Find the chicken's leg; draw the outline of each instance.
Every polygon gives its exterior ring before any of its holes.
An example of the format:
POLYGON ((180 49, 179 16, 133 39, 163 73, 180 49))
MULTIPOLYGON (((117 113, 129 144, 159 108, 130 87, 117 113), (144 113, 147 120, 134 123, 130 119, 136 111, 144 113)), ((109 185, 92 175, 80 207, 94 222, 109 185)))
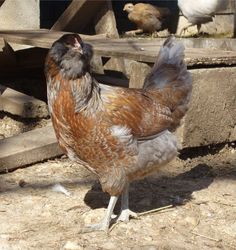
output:
POLYGON ((124 190, 121 197, 121 212, 117 220, 120 221, 128 222, 130 216, 136 218, 138 215, 129 209, 129 185, 127 185, 124 190))
POLYGON ((197 24, 197 33, 199 36, 201 28, 201 24, 197 24))
POLYGON ((186 30, 190 27, 195 26, 195 24, 190 24, 184 27, 180 30, 180 38, 184 32, 185 35, 186 30))
POLYGON ((106 212, 105 216, 104 217, 100 223, 96 224, 89 225, 82 231, 84 232, 99 231, 101 230, 108 231, 110 225, 111 217, 113 213, 114 208, 118 199, 118 196, 111 196, 110 199, 106 212))

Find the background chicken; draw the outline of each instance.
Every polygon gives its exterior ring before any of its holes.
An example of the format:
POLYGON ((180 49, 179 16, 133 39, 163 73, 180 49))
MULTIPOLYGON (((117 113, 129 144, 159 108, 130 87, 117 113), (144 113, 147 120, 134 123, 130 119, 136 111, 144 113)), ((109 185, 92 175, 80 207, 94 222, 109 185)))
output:
POLYGON ((146 78, 143 89, 130 89, 99 84, 91 75, 89 71, 90 60, 92 56, 92 49, 90 45, 83 43, 80 37, 76 34, 68 34, 63 36, 52 45, 47 58, 45 68, 48 92, 48 103, 55 132, 60 146, 71 160, 82 163, 98 177, 104 192, 108 192, 111 196, 105 217, 99 224, 90 227, 94 230, 108 230, 112 213, 119 196, 122 195, 121 204, 121 212, 117 220, 128 221, 130 216, 136 216, 135 212, 129 211, 128 200, 128 188, 131 181, 142 178, 149 175, 174 158, 177 154, 177 144, 175 136, 170 132, 176 129, 187 110, 187 105, 189 101, 192 87, 190 75, 183 60, 184 54, 184 48, 182 44, 176 42, 173 37, 167 39, 160 51, 157 60, 150 73, 146 78))
POLYGON ((216 12, 226 9, 228 5, 229 1, 227 0, 199 0, 195 1, 183 0, 178 0, 178 5, 184 16, 188 19, 189 25, 185 27, 180 31, 180 35, 188 29, 189 27, 197 25, 198 34, 200 31, 202 23, 203 24, 213 21, 213 16, 214 16, 216 12))
POLYGON ((154 6, 150 4, 143 3, 139 3, 134 5, 132 3, 128 3, 124 6, 123 10, 127 12, 129 20, 137 25, 138 29, 136 30, 126 32, 126 34, 135 34, 144 32, 153 33, 161 29, 162 27, 163 21, 169 16, 170 12, 168 8, 162 8, 154 6))

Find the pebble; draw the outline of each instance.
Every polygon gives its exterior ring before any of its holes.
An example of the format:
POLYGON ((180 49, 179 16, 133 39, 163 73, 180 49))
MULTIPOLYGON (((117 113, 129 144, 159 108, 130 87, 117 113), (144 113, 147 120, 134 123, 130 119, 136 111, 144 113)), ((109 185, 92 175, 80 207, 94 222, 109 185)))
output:
POLYGON ((223 230, 229 235, 234 238, 236 237, 236 222, 233 223, 225 226, 223 230))
POLYGON ((107 242, 103 244, 102 244, 101 248, 104 249, 117 249, 117 245, 110 241, 107 242))
POLYGON ((82 216, 84 220, 84 224, 87 225, 98 223, 99 223, 105 214, 106 210, 107 209, 101 208, 99 209, 90 210, 90 211, 83 214, 82 216))
POLYGON ((194 217, 187 216, 184 220, 186 221, 184 222, 188 222, 187 223, 192 225, 195 226, 197 225, 197 219, 194 217))
POLYGON ((64 249, 69 250, 82 250, 83 248, 79 245, 76 243, 71 241, 67 241, 65 245, 64 244, 64 249))
POLYGON ((232 149, 229 151, 233 154, 235 154, 236 153, 236 149, 232 149))

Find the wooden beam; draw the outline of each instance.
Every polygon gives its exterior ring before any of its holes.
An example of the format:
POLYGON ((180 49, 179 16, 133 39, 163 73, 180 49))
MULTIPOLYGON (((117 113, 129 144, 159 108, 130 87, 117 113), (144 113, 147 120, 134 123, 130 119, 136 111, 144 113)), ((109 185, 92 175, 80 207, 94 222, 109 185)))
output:
POLYGON ((49 116, 49 115, 46 103, 33 97, 24 94, 7 87, 0 85, 0 111, 4 111, 12 114, 27 118, 37 118, 35 117, 44 118, 49 116))
MULTIPOLYGON (((138 39, 131 40, 129 39, 105 39, 89 36, 82 36, 83 39, 93 45, 95 55, 106 57, 118 57, 143 62, 154 63, 162 43, 163 43, 163 39, 154 39, 145 41, 138 39)), ((236 65, 236 51, 226 51, 218 49, 200 48, 185 48, 185 60, 188 66, 196 66, 198 67, 208 65, 212 66, 217 65, 236 65)), ((38 31, 0 31, 0 37, 2 37, 8 42, 10 42, 28 45, 33 45, 37 47, 50 48, 53 42, 66 32, 51 32, 43 30, 38 31)), ((225 45, 226 46, 236 47, 236 39, 228 39, 231 41, 226 41, 225 39, 221 39, 221 43, 218 47, 225 45)), ((208 39, 208 43, 215 44, 220 42, 214 41, 220 39, 208 39)))
POLYGON ((37 129, 27 132, 8 138, 0 140, 0 172, 5 172, 24 166, 52 158, 62 155, 62 152, 59 147, 57 142, 53 128, 51 125, 45 127, 37 129))
POLYGON ((96 34, 108 34, 106 35, 110 38, 119 38, 119 34, 116 25, 116 21, 114 13, 112 6, 112 4, 110 0, 107 0, 106 2, 98 12, 95 19, 95 30, 96 34))
POLYGON ((106 0, 83 0, 77 1, 79 0, 73 0, 66 10, 63 13, 52 27, 51 30, 62 31, 78 32, 82 32, 87 25, 94 19, 94 17, 98 11, 106 2, 106 0))
POLYGON ((145 78, 150 71, 151 69, 151 67, 144 63, 136 62, 137 61, 132 61, 129 66, 130 68, 130 76, 129 87, 132 88, 142 88, 144 83, 145 78))
POLYGON ((93 74, 93 75, 98 82, 104 84, 114 86, 130 87, 129 86, 129 80, 127 79, 123 79, 102 74, 93 74))
POLYGON ((1 6, 5 1, 6 0, 0 0, 0 8, 1 6))
MULTIPOLYGON (((4 30, 0 31, 0 38, 4 38, 8 43, 13 43, 25 45, 29 45, 41 48, 50 48, 53 42, 58 39, 64 34, 70 33, 71 32, 53 31, 52 31, 44 29, 40 29, 38 30, 4 30)), ((106 34, 100 34, 96 35, 81 35, 81 38, 88 41, 95 40, 97 41, 101 39, 105 39, 106 38, 106 34)))

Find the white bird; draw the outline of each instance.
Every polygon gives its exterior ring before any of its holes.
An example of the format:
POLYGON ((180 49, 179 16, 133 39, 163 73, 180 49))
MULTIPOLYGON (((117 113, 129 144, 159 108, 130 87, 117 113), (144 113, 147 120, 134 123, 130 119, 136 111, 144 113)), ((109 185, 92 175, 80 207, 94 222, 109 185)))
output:
POLYGON ((213 21, 213 18, 216 12, 218 12, 227 8, 229 1, 230 0, 193 0, 195 1, 187 0, 178 0, 178 6, 182 13, 187 19, 190 24, 180 30, 180 35, 188 29, 189 27, 197 25, 198 34, 200 31, 202 23, 203 24, 213 21))

